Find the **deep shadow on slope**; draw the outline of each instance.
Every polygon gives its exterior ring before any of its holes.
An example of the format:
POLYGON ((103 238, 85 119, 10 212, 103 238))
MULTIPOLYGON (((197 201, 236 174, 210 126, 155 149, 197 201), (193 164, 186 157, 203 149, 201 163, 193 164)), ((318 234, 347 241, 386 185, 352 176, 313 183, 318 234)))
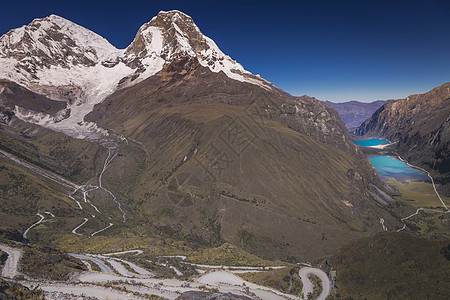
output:
POLYGON ((4 79, 0 79, 0 107, 3 107, 7 109, 14 110, 15 106, 28 110, 40 113, 44 113, 53 116, 59 112, 67 107, 67 103, 62 101, 58 101, 52 100, 42 95, 32 92, 16 83, 4 79))

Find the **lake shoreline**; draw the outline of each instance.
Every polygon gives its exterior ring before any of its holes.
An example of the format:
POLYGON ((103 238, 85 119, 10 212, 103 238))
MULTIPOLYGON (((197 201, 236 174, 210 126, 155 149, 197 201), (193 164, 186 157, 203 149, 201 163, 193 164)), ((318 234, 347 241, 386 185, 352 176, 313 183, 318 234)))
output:
POLYGON ((384 148, 396 144, 386 140, 374 139, 370 139, 369 146, 361 146, 363 151, 369 159, 370 163, 375 169, 380 179, 398 191, 399 195, 392 195, 397 199, 403 202, 406 202, 415 206, 432 207, 440 204, 433 191, 433 183, 425 170, 413 167, 394 152, 384 148), (373 145, 375 140, 384 144, 373 145))

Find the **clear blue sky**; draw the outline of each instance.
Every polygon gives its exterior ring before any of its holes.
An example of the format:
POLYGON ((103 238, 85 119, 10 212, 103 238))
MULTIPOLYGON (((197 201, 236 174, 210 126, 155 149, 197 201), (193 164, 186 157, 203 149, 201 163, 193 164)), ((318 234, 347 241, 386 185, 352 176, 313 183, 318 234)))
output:
POLYGON ((29 23, 32 19, 46 16, 53 13, 69 19, 102 35, 117 47, 124 48, 131 42, 140 26, 147 22, 161 10, 178 9, 190 15, 204 34, 212 38, 224 52, 239 62, 248 70, 263 77, 293 95, 307 94, 322 100, 340 102, 350 100, 370 101, 379 99, 402 98, 411 94, 425 92, 450 80, 450 1, 416 0, 361 0, 357 1, 335 0, 283 1, 246 0, 212 1, 177 1, 163 0, 155 1, 115 0, 41 1, 24 1, 16 0, 3 2, 0 22, 0 35, 11 29, 29 23))

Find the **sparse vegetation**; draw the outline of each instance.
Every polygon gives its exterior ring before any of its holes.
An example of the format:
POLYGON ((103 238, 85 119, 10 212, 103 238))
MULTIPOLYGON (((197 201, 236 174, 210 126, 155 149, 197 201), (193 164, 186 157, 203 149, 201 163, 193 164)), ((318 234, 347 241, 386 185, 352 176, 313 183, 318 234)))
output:
POLYGON ((439 239, 450 239, 449 223, 446 217, 448 215, 444 212, 440 213, 438 209, 438 211, 421 211, 418 215, 411 218, 405 221, 405 222, 413 235, 424 238, 439 239))
POLYGON ((39 300, 45 300, 43 293, 38 288, 31 290, 21 284, 0 279, 0 299, 12 300, 16 299, 39 300))
POLYGON ((311 293, 308 295, 308 299, 317 299, 320 294, 322 291, 322 283, 319 277, 313 274, 310 274, 308 277, 313 284, 313 293, 311 293))
POLYGON ((298 275, 298 270, 300 270, 297 267, 293 268, 285 268, 281 269, 271 270, 265 272, 247 273, 241 274, 241 277, 246 280, 254 283, 260 285, 271 287, 275 289, 279 290, 283 292, 295 295, 299 295, 302 289, 302 284, 298 275))
POLYGON ((220 265, 233 266, 263 266, 272 265, 275 263, 271 261, 264 260, 241 249, 228 243, 225 243, 219 247, 202 250, 197 252, 189 255, 188 260, 190 262, 202 264, 220 265))
POLYGON ((42 247, 38 246, 30 246, 25 249, 21 262, 21 268, 23 272, 33 277, 49 279, 50 280, 68 280, 70 276, 78 272, 87 270, 86 266, 76 259, 71 257, 64 253, 46 246, 42 247))
POLYGON ((448 249, 449 241, 432 240, 415 237, 405 232, 387 232, 359 240, 344 248, 327 261, 337 272, 337 291, 336 298, 341 299, 444 299, 448 296, 448 279, 450 275, 450 261, 446 258, 444 249, 448 249))
MULTIPOLYGON (((406 202, 412 206, 421 207, 431 207, 442 206, 442 205, 433 188, 432 184, 427 182, 411 182, 413 181, 402 182, 398 181, 392 178, 386 182, 399 190, 400 195, 394 197, 397 199, 406 202)), ((450 198, 442 195, 443 202, 450 206, 450 198)), ((439 185, 436 186, 439 188, 439 185)))

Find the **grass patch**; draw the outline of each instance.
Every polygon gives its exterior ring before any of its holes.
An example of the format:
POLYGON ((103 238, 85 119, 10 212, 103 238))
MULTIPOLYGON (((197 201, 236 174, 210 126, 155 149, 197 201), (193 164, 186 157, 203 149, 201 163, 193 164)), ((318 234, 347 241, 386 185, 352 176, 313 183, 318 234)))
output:
MULTIPOLYGON (((398 181, 393 178, 391 178, 385 181, 390 185, 398 189, 401 195, 393 197, 399 200, 407 203, 414 206, 421 207, 430 207, 443 206, 436 194, 431 183, 423 182, 416 182, 408 180, 407 179, 406 183, 398 181)), ((450 205, 450 198, 440 195, 445 204, 450 205)))
POLYGON ((31 290, 21 284, 0 279, 0 299, 16 299, 39 300, 44 300, 45 298, 41 290, 36 288, 31 290))
POLYGON ((299 295, 302 290, 302 284, 298 276, 298 268, 297 267, 293 268, 288 268, 278 269, 264 272, 248 273, 244 273, 239 275, 246 280, 254 283, 259 285, 266 286, 273 288, 285 293, 289 293, 295 295, 299 295))
POLYGON ((203 264, 219 265, 234 266, 265 266, 278 264, 271 261, 264 260, 241 249, 228 243, 225 243, 219 247, 206 249, 188 256, 188 262, 203 264))
POLYGON ((449 248, 450 240, 432 240, 415 237, 405 232, 386 232, 359 240, 342 249, 327 262, 337 271, 337 291, 336 298, 341 299, 448 299, 448 278, 450 278, 450 261, 446 255, 449 248))
POLYGON ((425 238, 440 239, 450 239, 449 222, 448 214, 431 211, 420 211, 418 215, 411 218, 405 221, 408 228, 412 230, 412 233, 416 236, 425 238))
POLYGON ((319 277, 313 274, 310 274, 308 277, 312 283, 313 285, 313 292, 309 294, 308 293, 307 299, 317 299, 320 294, 322 291, 322 283, 319 277))
POLYGON ((29 274, 30 276, 52 280, 68 280, 73 273, 87 270, 86 266, 81 262, 76 259, 71 257, 64 253, 49 247, 33 246, 25 249, 21 262, 21 270, 25 273, 29 274))

